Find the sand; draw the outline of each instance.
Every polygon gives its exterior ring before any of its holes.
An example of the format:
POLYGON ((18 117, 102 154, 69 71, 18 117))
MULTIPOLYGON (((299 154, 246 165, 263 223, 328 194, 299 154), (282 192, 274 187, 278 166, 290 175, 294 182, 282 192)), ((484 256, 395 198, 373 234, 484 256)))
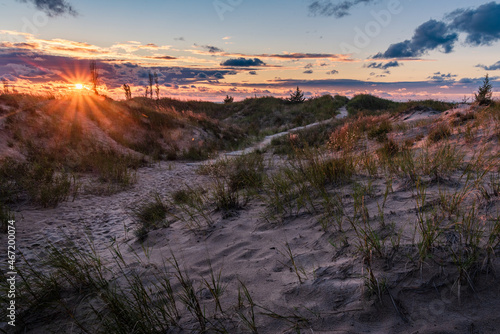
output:
MULTIPOLYGON (((43 257, 47 242, 62 246, 68 238, 83 245, 87 237, 91 238, 104 259, 110 260, 109 245, 118 245, 123 251, 131 269, 142 272, 146 278, 152 268, 138 261, 133 255, 133 251, 141 255, 143 261, 160 268, 173 253, 195 281, 197 287, 201 286, 199 278, 209 276, 209 262, 216 271, 222 269, 222 280, 227 286, 221 302, 230 309, 236 303, 238 280, 245 283, 256 304, 285 316, 290 320, 277 319, 262 315, 265 309, 259 309, 257 323, 259 333, 295 333, 294 320, 301 333, 497 333, 500 320, 500 286, 493 275, 483 275, 474 294, 464 287, 460 301, 453 283, 453 266, 447 263, 442 266, 442 274, 436 274, 432 265, 417 268, 404 254, 395 253, 386 260, 373 259, 379 277, 384 277, 390 288, 390 294, 384 294, 382 301, 366 295, 366 268, 357 250, 352 230, 346 234, 351 245, 343 246, 341 233, 333 229, 324 232, 319 222, 320 217, 306 214, 286 219, 281 223, 271 223, 267 220, 266 209, 260 201, 254 200, 232 217, 224 219, 216 213, 213 225, 194 232, 188 229, 185 223, 171 219, 170 227, 152 231, 142 245, 132 233, 136 226, 130 211, 142 201, 157 193, 165 197, 187 185, 208 187, 211 183, 211 177, 197 173, 198 166, 182 162, 160 162, 138 170, 137 176, 138 182, 129 189, 109 196, 81 195, 52 209, 24 207, 16 214, 17 244, 27 258, 36 262, 37 257, 43 257), (292 269, 291 261, 285 255, 285 244, 289 245, 302 272, 302 284, 292 269)), ((402 250, 411 242, 415 217, 415 198, 401 180, 394 180, 393 189, 385 208, 386 220, 402 232, 402 250)), ((381 202, 385 185, 384 177, 373 178, 375 193, 367 198, 366 204, 373 217, 377 211, 377 204, 381 202)), ((439 190, 438 185, 429 187, 430 201, 435 199, 439 190)), ((282 159, 266 154, 266 159, 273 161, 274 166, 285 163, 282 159)), ((51 328, 48 324, 28 332, 41 333, 51 328)), ((498 200, 487 209, 490 213, 500 208, 498 200)), ((248 332, 240 322, 234 332, 248 332)), ((194 324, 187 324, 184 333, 189 333, 194 324)), ((349 204, 351 199, 345 189, 345 201, 349 204)), ((413 121, 425 115, 411 115, 413 121)), ((359 182, 364 182, 368 179, 360 177, 359 182)), ((240 155, 240 151, 228 155, 240 155)))

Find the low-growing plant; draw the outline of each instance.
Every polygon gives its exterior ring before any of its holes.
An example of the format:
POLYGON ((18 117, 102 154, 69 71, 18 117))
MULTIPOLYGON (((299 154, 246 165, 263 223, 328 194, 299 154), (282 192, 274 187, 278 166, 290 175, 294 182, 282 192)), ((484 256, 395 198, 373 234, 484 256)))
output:
POLYGON ((169 211, 168 206, 164 203, 159 194, 155 194, 152 200, 142 202, 141 205, 133 209, 132 208, 133 215, 138 225, 139 225, 135 232, 136 236, 142 241, 147 237, 148 232, 153 229, 165 226, 165 220, 166 216, 169 211))
POLYGON ((15 219, 15 218, 14 214, 10 211, 9 207, 5 205, 0 202, 0 233, 7 233, 8 231, 8 222, 15 219))
POLYGON ((440 122, 431 128, 430 132, 429 130, 428 138, 431 143, 435 143, 448 138, 451 136, 451 131, 450 127, 447 123, 443 122, 440 122))

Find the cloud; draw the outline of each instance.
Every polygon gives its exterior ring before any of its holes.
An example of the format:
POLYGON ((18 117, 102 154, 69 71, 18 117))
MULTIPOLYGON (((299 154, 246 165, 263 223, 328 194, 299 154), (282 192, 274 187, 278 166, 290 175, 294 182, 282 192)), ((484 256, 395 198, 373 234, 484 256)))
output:
POLYGON ((428 51, 441 47, 446 54, 453 50, 454 43, 458 40, 458 34, 451 32, 449 26, 444 22, 433 20, 429 20, 417 28, 411 40, 406 40, 402 42, 390 45, 388 49, 383 53, 378 54, 373 58, 403 58, 418 57, 423 55, 428 51))
POLYGON ((500 70, 500 61, 499 61, 494 64, 490 66, 483 65, 479 64, 475 67, 482 68, 485 70, 492 71, 496 70, 500 70))
POLYGON ((461 32, 467 33, 466 43, 477 46, 480 45, 491 45, 491 43, 500 39, 500 20, 498 19, 500 16, 500 5, 495 2, 489 2, 491 3, 484 4, 475 9, 460 9, 453 12, 445 18, 452 20, 450 26, 461 32))
POLYGON ((179 41, 185 41, 184 37, 178 37, 174 38, 174 40, 179 41))
POLYGON ((372 3, 377 1, 375 0, 353 0, 337 1, 334 3, 330 0, 322 0, 320 1, 315 1, 309 5, 308 9, 309 9, 310 14, 314 15, 325 16, 333 16, 337 18, 341 18, 350 14, 351 9, 355 6, 362 3, 367 4, 372 3))
POLYGON ((333 70, 329 71, 325 74, 330 75, 334 75, 339 73, 340 72, 336 70, 333 70))
POLYGON ((419 57, 425 54, 429 51, 440 49, 445 53, 452 52, 460 34, 465 34, 465 44, 471 46, 490 45, 500 39, 500 9, 500 4, 494 2, 481 5, 475 9, 458 9, 445 16, 445 21, 430 20, 422 24, 416 29, 413 37, 409 40, 393 44, 384 52, 377 54, 374 58, 396 58, 419 57))
POLYGON ((309 63, 303 67, 306 69, 310 69, 313 68, 314 65, 311 63, 309 63))
POLYGON ((210 45, 197 45, 195 42, 194 46, 199 47, 206 50, 207 52, 212 53, 219 53, 224 52, 224 50, 220 48, 210 45))
POLYGON ((262 54, 256 55, 257 57, 266 58, 289 59, 328 59, 326 58, 333 59, 347 59, 348 55, 335 54, 313 53, 285 53, 283 54, 262 54))
POLYGON ((391 62, 381 63, 383 62, 379 63, 373 62, 369 64, 364 66, 364 67, 368 68, 381 69, 386 70, 389 68, 394 67, 398 67, 403 65, 397 61, 389 61, 391 62))
POLYGON ((163 56, 147 56, 145 57, 151 59, 166 60, 174 60, 179 58, 171 56, 165 55, 163 56))
POLYGON ((251 58, 247 59, 242 57, 238 58, 235 58, 229 59, 225 61, 220 64, 221 66, 240 67, 266 66, 264 65, 266 65, 263 61, 257 58, 255 58, 251 59, 251 58))
MULTIPOLYGON (((373 68, 381 70, 384 70, 384 73, 389 74, 391 74, 392 73, 387 70, 388 69, 392 67, 398 67, 404 65, 396 61, 390 61, 386 63, 377 63, 373 62, 363 66, 364 67, 369 68, 373 68)), ((375 73, 372 73, 371 76, 375 75, 375 73)))
POLYGON ((436 82, 441 82, 453 80, 455 79, 452 79, 458 76, 450 73, 446 74, 439 72, 437 72, 427 78, 429 79, 436 82))
POLYGON ((75 16, 78 14, 68 2, 64 0, 18 0, 19 2, 26 3, 30 3, 34 4, 37 9, 42 11, 46 13, 50 17, 61 16, 59 15, 69 14, 75 16))
POLYGON ((257 72, 255 71, 249 71, 248 74, 253 75, 257 75, 257 72))
POLYGON ((306 74, 313 74, 313 70, 307 70, 302 73, 306 74))
POLYGON ((224 79, 224 76, 219 72, 216 73, 212 76, 216 79, 224 79))

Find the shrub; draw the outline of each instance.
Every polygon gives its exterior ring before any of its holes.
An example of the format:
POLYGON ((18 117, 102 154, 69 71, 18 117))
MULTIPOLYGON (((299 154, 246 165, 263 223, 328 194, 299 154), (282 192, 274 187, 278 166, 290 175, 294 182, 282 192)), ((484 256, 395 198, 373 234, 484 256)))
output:
POLYGON ((164 221, 166 215, 169 210, 167 206, 163 202, 159 194, 155 194, 153 200, 148 202, 143 202, 140 207, 132 210, 139 227, 135 232, 136 236, 141 240, 144 240, 150 230, 160 227, 164 221))
POLYGON ((386 118, 385 118, 377 125, 371 128, 368 132, 368 138, 373 139, 375 139, 380 142, 383 142, 387 140, 387 134, 391 132, 392 130, 392 125, 390 121, 386 118))
POLYGON ((428 135, 429 142, 430 141, 434 143, 435 143, 443 139, 448 138, 451 134, 451 130, 448 124, 444 122, 440 122, 431 129, 428 135))
POLYGON ((8 207, 4 205, 0 202, 0 233, 7 233, 8 229, 8 222, 15 219, 14 215, 11 213, 8 207))
POLYGON ((361 112, 367 112, 371 113, 379 111, 390 110, 394 109, 397 105, 397 103, 389 100, 379 98, 371 95, 366 94, 362 94, 356 96, 348 102, 347 107, 348 111, 350 115, 355 115, 361 112))
POLYGON ((400 152, 400 148, 398 144, 393 140, 389 138, 384 144, 377 152, 380 158, 383 158, 388 159, 395 156, 396 154, 400 152))
POLYGON ((353 122, 345 123, 342 127, 336 129, 331 135, 328 144, 331 149, 336 150, 342 150, 348 151, 352 150, 359 140, 360 140, 362 132, 360 128, 360 125, 353 122))
POLYGON ((489 76, 487 73, 484 79, 483 84, 478 88, 478 92, 479 93, 475 94, 475 98, 476 102, 480 105, 490 105, 492 102, 492 86, 489 80, 489 76))

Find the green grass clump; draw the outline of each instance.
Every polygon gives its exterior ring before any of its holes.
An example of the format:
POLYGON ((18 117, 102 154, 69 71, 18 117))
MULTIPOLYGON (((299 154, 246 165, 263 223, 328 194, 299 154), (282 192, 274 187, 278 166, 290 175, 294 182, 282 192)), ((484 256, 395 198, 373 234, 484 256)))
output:
POLYGON ((449 125, 443 122, 441 122, 437 124, 429 131, 428 138, 430 142, 435 143, 447 138, 451 136, 451 129, 449 125))
POLYGON ((130 155, 123 155, 111 150, 100 148, 92 151, 81 158, 76 169, 82 172, 91 172, 97 174, 99 181, 103 183, 109 183, 125 187, 132 185, 136 182, 136 169, 145 164, 143 160, 134 157, 130 155))
POLYGON ((387 134, 391 132, 393 128, 392 123, 387 119, 383 119, 380 123, 374 126, 370 129, 368 130, 367 134, 369 139, 373 139, 379 141, 379 142, 383 142, 387 140, 387 134))
POLYGON ((164 222, 167 214, 169 210, 168 206, 164 203, 159 195, 155 193, 153 200, 144 202, 138 207, 133 210, 133 214, 136 220, 139 225, 135 232, 136 236, 141 240, 144 240, 147 236, 148 232, 153 229, 158 228, 164 226, 164 222))
POLYGON ((271 141, 271 145, 274 154, 291 156, 295 154, 297 150, 306 149, 312 147, 320 147, 328 143, 331 133, 342 122, 336 122, 320 125, 315 127, 294 132, 294 133, 287 136, 283 136, 275 138, 271 141))
POLYGON ((8 222, 15 219, 15 217, 12 213, 8 207, 0 202, 0 233, 7 233, 8 231, 8 222))
POLYGON ((27 162, 18 162, 8 159, 0 163, 0 183, 3 187, 0 191, 0 203, 17 203, 25 199, 29 200, 44 207, 55 207, 59 203, 68 199, 72 193, 75 197, 79 186, 74 176, 65 171, 55 162, 44 156, 39 156, 34 160, 30 158, 27 162))
POLYGON ((350 115, 355 115, 359 113, 368 114, 372 114, 376 112, 389 110, 393 110, 397 105, 397 103, 392 101, 376 97, 371 95, 365 94, 357 95, 350 100, 347 105, 347 109, 350 115))

